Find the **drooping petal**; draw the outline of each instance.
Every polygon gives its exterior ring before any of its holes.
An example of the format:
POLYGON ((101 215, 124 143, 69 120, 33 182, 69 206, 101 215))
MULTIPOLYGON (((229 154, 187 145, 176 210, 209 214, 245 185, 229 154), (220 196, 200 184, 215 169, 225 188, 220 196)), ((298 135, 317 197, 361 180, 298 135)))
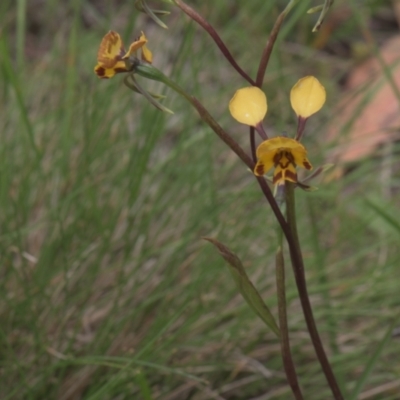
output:
POLYGON ((304 168, 308 170, 312 170, 313 167, 307 157, 307 152, 305 148, 303 147, 303 148, 292 149, 291 153, 297 166, 304 168))
POLYGON ((269 139, 261 143, 256 150, 256 154, 258 161, 254 169, 254 174, 257 176, 262 176, 266 174, 274 165, 274 158, 278 150, 272 143, 270 142, 277 138, 272 138, 274 139, 269 139))
POLYGON ((264 157, 258 160, 254 169, 254 174, 257 176, 262 176, 266 174, 274 165, 273 160, 273 156, 271 157, 264 157))
POLYGON ((290 94, 290 99, 292 107, 298 117, 307 118, 320 110, 324 104, 326 99, 326 93, 325 89, 319 81, 314 76, 308 76, 299 80, 293 87, 290 94))
POLYGON ((229 104, 229 109, 232 116, 235 119, 239 122, 251 126, 255 126, 263 120, 267 112, 267 99, 265 93, 257 87, 251 86, 252 87, 247 87, 237 90, 229 104))
POLYGON ((141 50, 142 51, 141 56, 142 60, 150 64, 152 63, 153 58, 152 53, 148 48, 146 45, 144 45, 141 50))

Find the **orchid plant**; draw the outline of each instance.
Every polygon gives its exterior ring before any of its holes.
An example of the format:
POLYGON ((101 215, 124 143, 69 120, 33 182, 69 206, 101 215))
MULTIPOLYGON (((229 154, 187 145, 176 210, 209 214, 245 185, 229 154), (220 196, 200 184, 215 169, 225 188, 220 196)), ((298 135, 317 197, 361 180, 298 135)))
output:
MULTIPOLYGON (((148 40, 143 32, 132 43, 126 52, 119 34, 113 31, 108 32, 101 42, 94 71, 99 78, 111 78, 120 73, 125 73, 124 83, 129 88, 141 94, 156 107, 162 111, 173 112, 161 104, 162 96, 148 92, 139 84, 137 76, 162 82, 182 96, 196 109, 200 117, 252 172, 263 194, 267 200, 280 226, 279 243, 276 255, 276 272, 278 307, 278 322, 250 280, 239 258, 226 246, 213 238, 204 238, 214 244, 226 261, 239 291, 252 309, 276 335, 281 345, 283 363, 289 385, 296 399, 304 399, 291 354, 287 318, 283 245, 283 237, 287 242, 291 262, 305 319, 315 351, 332 393, 335 399, 344 399, 326 354, 316 326, 309 298, 304 272, 305 268, 296 226, 295 195, 295 187, 310 191, 314 189, 306 183, 311 178, 325 170, 328 166, 317 167, 313 174, 302 180, 298 179, 297 168, 302 168, 309 171, 313 169, 305 147, 300 141, 303 135, 308 119, 323 107, 327 94, 321 83, 314 76, 307 76, 299 80, 293 87, 290 94, 290 103, 298 119, 297 131, 293 138, 282 136, 269 137, 263 125, 263 121, 267 113, 267 97, 261 89, 272 50, 285 17, 299 0, 290 0, 277 19, 264 49, 255 78, 250 77, 238 64, 212 25, 195 10, 182 0, 159 0, 177 7, 190 18, 202 27, 213 40, 223 55, 242 78, 246 80, 248 85, 236 91, 229 104, 229 109, 233 118, 240 123, 249 126, 249 134, 250 152, 245 151, 234 139, 212 116, 203 104, 195 97, 188 93, 178 84, 152 65, 153 57, 147 46, 148 40), (257 132, 262 142, 256 147, 255 132, 257 132), (265 175, 273 169, 273 177, 265 175)), ((166 28, 165 24, 159 17, 167 15, 168 11, 152 9, 146 0, 136 0, 136 6, 138 10, 145 13, 161 27, 166 28)), ((312 8, 311 12, 322 11, 314 30, 321 26, 325 15, 333 1, 325 0, 324 5, 312 8)))

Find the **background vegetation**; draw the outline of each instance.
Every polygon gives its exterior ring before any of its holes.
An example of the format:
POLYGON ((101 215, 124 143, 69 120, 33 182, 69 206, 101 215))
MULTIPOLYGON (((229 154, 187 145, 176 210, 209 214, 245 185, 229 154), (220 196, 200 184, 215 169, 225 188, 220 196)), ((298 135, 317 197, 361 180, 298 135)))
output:
MULTIPOLYGON (((120 77, 101 82, 93 73, 98 45, 109 28, 119 32, 127 44, 143 29, 147 34, 155 65, 198 97, 228 131, 247 148, 247 131, 229 116, 226 105, 236 89, 246 84, 230 67, 207 36, 176 9, 165 20, 170 29, 166 32, 135 10, 132 1, 1 0, 0 7, 0 259, 0 399, 116 400, 129 399, 157 400, 210 399, 258 400, 291 398, 282 367, 278 342, 238 295, 222 259, 201 236, 216 237, 240 255, 258 289, 276 312, 273 253, 276 247, 276 223, 251 175, 185 102, 170 91, 150 82, 142 83, 168 95, 164 103, 176 113, 172 116, 163 114, 124 86, 120 77)), ((318 182, 319 190, 312 193, 297 192, 299 224, 315 316, 334 368, 347 394, 361 391, 360 399, 398 399, 400 390, 399 337, 392 333, 399 310, 399 182, 398 145, 391 143, 389 160, 378 148, 373 156, 355 163, 339 177, 318 182), (362 379, 363 386, 356 387, 368 363, 370 368, 362 379)), ((326 132, 336 123, 335 106, 340 96, 340 87, 364 42, 365 26, 378 44, 395 33, 396 25, 389 1, 335 1, 336 13, 352 11, 336 26, 319 34, 310 33, 316 18, 305 13, 316 2, 302 0, 286 20, 263 85, 269 100, 268 127, 270 133, 293 132, 296 122, 288 101, 289 88, 302 76, 314 73, 327 88, 328 102, 323 111, 309 123, 305 139, 313 165, 323 164, 335 143, 327 140, 326 132)), ((246 2, 188 1, 213 23, 239 62, 253 77, 269 31, 285 2, 254 0, 246 2)), ((330 396, 306 331, 288 261, 289 321, 294 357, 305 393, 310 400, 326 399, 330 396)))

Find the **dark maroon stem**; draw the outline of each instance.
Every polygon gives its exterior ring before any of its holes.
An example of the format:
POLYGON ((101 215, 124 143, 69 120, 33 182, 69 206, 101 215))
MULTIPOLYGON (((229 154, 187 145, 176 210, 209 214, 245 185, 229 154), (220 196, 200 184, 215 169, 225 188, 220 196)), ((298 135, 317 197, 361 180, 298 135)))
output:
POLYGON ((335 399, 338 400, 343 400, 343 396, 341 392, 324 349, 317 329, 310 302, 306 282, 304 264, 297 229, 295 205, 295 196, 294 194, 295 184, 287 181, 285 187, 287 215, 287 221, 290 231, 289 249, 295 278, 304 315, 312 342, 319 361, 335 399))
POLYGON ((200 25, 212 38, 225 57, 237 72, 246 80, 253 86, 257 86, 255 82, 237 63, 224 43, 221 38, 216 31, 207 20, 206 20, 192 8, 185 3, 181 0, 175 0, 175 4, 186 14, 192 19, 200 25))
POLYGON ((302 137, 308 118, 304 118, 300 116, 299 115, 298 120, 297 132, 296 135, 295 140, 300 141, 302 137))
POLYGON ((250 127, 250 133, 249 131, 250 139, 250 144, 252 159, 255 164, 257 160, 256 154, 256 150, 255 133, 255 129, 254 127, 250 127))
POLYGON ((257 131, 260 136, 262 140, 267 140, 268 138, 268 136, 264 128, 262 121, 260 121, 260 123, 255 126, 256 131, 257 131))
MULTIPOLYGON (((296 399, 297 400, 303 400, 303 396, 299 385, 295 368, 290 349, 289 332, 287 321, 287 310, 285 284, 285 272, 284 259, 281 245, 276 254, 276 273, 277 293, 278 305, 279 323, 280 333, 281 331, 280 339, 282 358, 288 382, 296 399)), ((282 237, 281 233, 279 237, 282 237)))
POLYGON ((263 51, 258 70, 256 80, 256 86, 260 87, 262 86, 266 70, 273 48, 282 24, 287 13, 284 10, 279 16, 276 21, 272 30, 269 38, 265 47, 263 51))

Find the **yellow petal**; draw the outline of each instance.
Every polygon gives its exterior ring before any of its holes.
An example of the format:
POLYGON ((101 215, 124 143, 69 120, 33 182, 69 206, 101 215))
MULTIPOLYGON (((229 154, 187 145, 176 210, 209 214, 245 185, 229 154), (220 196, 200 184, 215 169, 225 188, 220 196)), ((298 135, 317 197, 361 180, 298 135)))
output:
POLYGON ((132 55, 139 49, 143 47, 147 42, 147 40, 145 36, 142 31, 142 33, 139 38, 135 39, 135 40, 129 47, 128 51, 123 55, 122 59, 126 59, 130 57, 132 55))
POLYGON ((276 149, 268 149, 268 146, 264 146, 264 148, 259 151, 260 147, 264 142, 258 147, 257 151, 257 155, 258 161, 254 169, 254 174, 257 176, 262 176, 266 174, 274 165, 274 156, 276 155, 277 151, 276 149))
POLYGON ((144 45, 141 50, 142 52, 141 57, 143 61, 147 61, 146 62, 151 64, 153 59, 152 52, 148 49, 146 45, 144 45))
MULTIPOLYGON (((144 44, 141 50, 142 52, 141 56, 142 60, 147 62, 151 64, 153 58, 152 53, 145 44, 144 44)), ((147 41, 145 43, 148 41, 143 31, 142 30, 140 39, 147 41)))
POLYGON ((301 149, 292 150, 291 153, 297 166, 304 168, 308 170, 312 170, 313 168, 310 162, 307 157, 307 152, 305 148, 301 149))
POLYGON ((144 46, 147 41, 142 40, 138 39, 138 40, 132 43, 129 48, 125 55, 123 55, 122 59, 126 59, 130 57, 132 55, 140 48, 144 46))
POLYGON ((266 157, 259 160, 258 161, 254 169, 254 174, 257 176, 262 176, 266 174, 274 165, 272 157, 270 158, 266 157))
POLYGON ((307 76, 299 80, 293 87, 290 94, 290 100, 293 109, 298 117, 307 118, 320 110, 324 104, 326 99, 326 93, 325 89, 315 77, 311 76, 307 76))
POLYGON ((253 86, 251 87, 247 87, 237 90, 229 104, 229 109, 232 116, 235 119, 239 122, 251 126, 255 126, 263 120, 267 112, 267 100, 263 91, 257 87, 253 86))
POLYGON ((121 60, 123 55, 125 52, 122 41, 121 37, 118 33, 113 31, 109 31, 103 38, 100 45, 97 56, 98 64, 105 68, 111 68, 115 66, 117 62, 121 60))
POLYGON ((271 152, 275 152, 282 150, 290 150, 299 151, 303 150, 306 153, 305 147, 302 144, 295 140, 287 137, 278 136, 267 140, 262 142, 258 147, 256 151, 257 158, 261 158, 264 154, 268 154, 271 152))

